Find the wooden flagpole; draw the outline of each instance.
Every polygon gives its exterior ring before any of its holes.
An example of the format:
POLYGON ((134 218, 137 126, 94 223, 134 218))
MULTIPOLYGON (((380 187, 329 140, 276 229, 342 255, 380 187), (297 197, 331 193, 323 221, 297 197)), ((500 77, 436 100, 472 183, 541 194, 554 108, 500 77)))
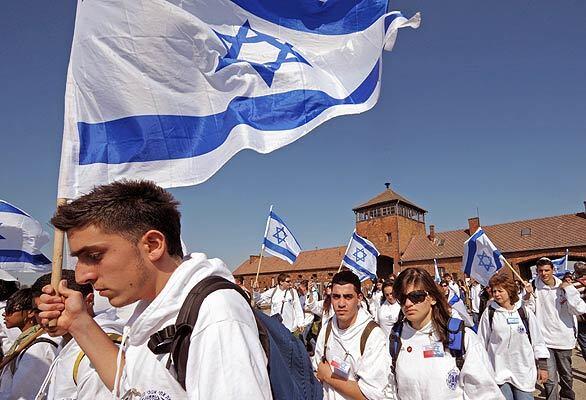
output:
MULTIPOLYGON (((51 284, 54 289, 56 294, 58 294, 58 290, 59 284, 61 280, 62 274, 63 255, 64 243, 64 233, 62 230, 55 228, 54 232, 53 251, 52 263, 51 284)), ((67 199, 63 198, 58 198, 56 204, 57 208, 62 205, 66 204, 67 199)), ((56 326, 57 322, 56 320, 49 321, 49 326, 53 327, 56 326)))
MULTIPOLYGON (((353 239, 353 235, 351 235, 350 239, 347 246, 346 250, 342 258, 339 268, 337 272, 340 272, 343 266, 343 261, 344 257, 348 251, 349 248, 351 244, 353 239)), ((355 230, 354 229, 353 234, 357 231, 355 230)))
POLYGON ((264 241, 266 237, 268 232, 271 215, 273 207, 273 205, 271 205, 269 211, 269 216, 268 216, 265 228, 264 236, 263 237, 263 241, 261 245, 261 249, 260 254, 259 261, 256 274, 254 285, 256 287, 258 287, 258 280, 260 272, 261 264, 264 252, 265 246, 264 241))

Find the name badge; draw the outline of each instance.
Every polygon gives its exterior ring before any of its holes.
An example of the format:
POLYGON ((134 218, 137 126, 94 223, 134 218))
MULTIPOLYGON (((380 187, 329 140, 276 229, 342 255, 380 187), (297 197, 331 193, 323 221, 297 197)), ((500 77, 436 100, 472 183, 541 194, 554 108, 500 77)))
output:
POLYGON ((334 369, 333 374, 334 374, 340 378, 346 380, 348 380, 350 372, 350 364, 336 356, 335 355, 330 363, 330 364, 334 369))
POLYGON ((510 325, 516 324, 515 325, 519 323, 519 318, 517 317, 509 317, 507 319, 507 323, 510 325))
POLYGON ((424 358, 429 358, 444 357, 444 352, 443 345, 440 343, 437 343, 429 345, 423 347, 423 354, 424 358))

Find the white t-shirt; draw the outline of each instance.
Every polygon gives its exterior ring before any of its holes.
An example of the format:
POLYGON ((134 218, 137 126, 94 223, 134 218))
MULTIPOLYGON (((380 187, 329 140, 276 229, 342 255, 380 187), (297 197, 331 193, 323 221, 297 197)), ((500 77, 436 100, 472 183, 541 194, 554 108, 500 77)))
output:
POLYGON ((461 372, 456 365, 456 360, 437 338, 430 321, 425 327, 418 331, 412 328, 408 323, 404 321, 401 336, 401 347, 397 358, 395 371, 399 398, 403 400, 454 400, 458 399, 475 400, 500 400, 504 398, 494 379, 494 373, 485 349, 475 333, 471 329, 465 328, 464 341, 465 350, 464 363, 461 372))
MULTIPOLYGON (((370 400, 396 399, 392 382, 393 377, 390 370, 391 360, 388 348, 388 342, 382 330, 377 327, 370 333, 365 346, 364 354, 360 355, 360 339, 363 331, 368 323, 372 319, 369 313, 360 307, 356 322, 344 331, 338 328, 336 316, 332 320, 332 330, 327 343, 326 359, 331 363, 334 359, 346 361, 350 367, 349 380, 356 381, 363 395, 370 400)), ((324 347, 326 324, 324 324, 318 336, 315 352, 312 362, 315 370, 322 359, 324 352, 324 347)), ((348 399, 328 385, 324 383, 324 400, 345 400, 348 399)))
POLYGON ((277 286, 266 291, 260 294, 255 292, 254 295, 254 299, 257 305, 269 304, 271 308, 271 312, 270 315, 281 314, 283 325, 293 332, 299 328, 304 326, 304 313, 301 307, 297 291, 293 289, 283 290, 277 286))
POLYGON ((391 332, 393 326, 398 319, 399 315, 401 311, 401 307, 398 302, 391 304, 386 300, 379 309, 377 315, 377 322, 381 328, 384 332, 387 338, 388 338, 391 332))

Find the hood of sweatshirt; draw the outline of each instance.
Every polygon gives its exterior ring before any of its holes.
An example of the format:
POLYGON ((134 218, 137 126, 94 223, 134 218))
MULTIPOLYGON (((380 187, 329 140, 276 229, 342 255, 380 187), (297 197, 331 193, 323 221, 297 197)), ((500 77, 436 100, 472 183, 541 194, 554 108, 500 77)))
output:
POLYGON ((173 273, 166 284, 156 298, 151 301, 139 301, 133 314, 128 323, 130 327, 128 342, 134 346, 145 343, 153 333, 174 322, 185 298, 194 286, 206 276, 217 275, 232 281, 234 280, 231 273, 221 259, 208 259, 204 253, 192 253, 184 258, 182 262, 173 273))
POLYGON ((520 300, 514 304, 513 305, 513 309, 509 310, 501 306, 495 301, 494 300, 488 305, 496 311, 503 312, 513 312, 517 310, 523 306, 523 302, 524 301, 520 300))
POLYGON ((545 289, 554 290, 558 288, 561 285, 562 281, 558 278, 555 276, 553 276, 555 282, 553 287, 551 287, 543 282, 539 277, 535 279, 535 285, 537 289, 545 289))
POLYGON ((348 328, 344 330, 338 328, 337 318, 334 314, 333 320, 334 322, 332 325, 332 331, 335 336, 344 341, 349 341, 356 337, 361 335, 367 323, 373 318, 362 306, 358 311, 357 317, 355 323, 348 328))

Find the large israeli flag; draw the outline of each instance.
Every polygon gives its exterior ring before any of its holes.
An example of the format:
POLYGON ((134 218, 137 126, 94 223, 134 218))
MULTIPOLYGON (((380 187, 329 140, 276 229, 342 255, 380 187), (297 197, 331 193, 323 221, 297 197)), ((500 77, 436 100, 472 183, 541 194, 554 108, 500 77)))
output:
POLYGON ((563 257, 551 260, 554 267, 554 274, 559 277, 564 275, 565 273, 570 272, 568 268, 568 261, 569 251, 570 250, 566 249, 566 253, 563 257))
POLYGON ((379 253, 374 244, 359 235, 354 231, 348 244, 346 252, 342 261, 342 264, 352 270, 360 279, 362 282, 368 279, 375 280, 376 278, 377 266, 377 259, 379 253))
POLYGON ((192 185, 205 181, 240 150, 247 149, 267 153, 293 142, 324 122, 336 116, 363 112, 374 106, 379 96, 382 49, 392 50, 398 28, 419 26, 419 14, 408 20, 398 12, 387 13, 387 0, 156 0, 121 0, 117 1, 79 1, 66 86, 64 134, 58 197, 74 198, 90 190, 93 186, 123 178, 150 179, 165 187, 192 185))
POLYGON ((281 218, 274 213, 271 208, 268 219, 263 244, 263 250, 292 264, 294 263, 301 250, 302 249, 292 233, 281 218))
POLYGON ((504 258, 494 244, 490 240, 482 228, 480 228, 464 243, 463 266, 463 272, 477 281, 484 286, 488 286, 488 282, 492 275, 498 271, 504 264, 504 258))
POLYGON ((49 241, 49 234, 42 229, 42 225, 24 211, 5 201, 0 200, 0 268, 6 271, 21 272, 50 272, 51 268, 51 261, 41 253, 40 249, 49 241))

